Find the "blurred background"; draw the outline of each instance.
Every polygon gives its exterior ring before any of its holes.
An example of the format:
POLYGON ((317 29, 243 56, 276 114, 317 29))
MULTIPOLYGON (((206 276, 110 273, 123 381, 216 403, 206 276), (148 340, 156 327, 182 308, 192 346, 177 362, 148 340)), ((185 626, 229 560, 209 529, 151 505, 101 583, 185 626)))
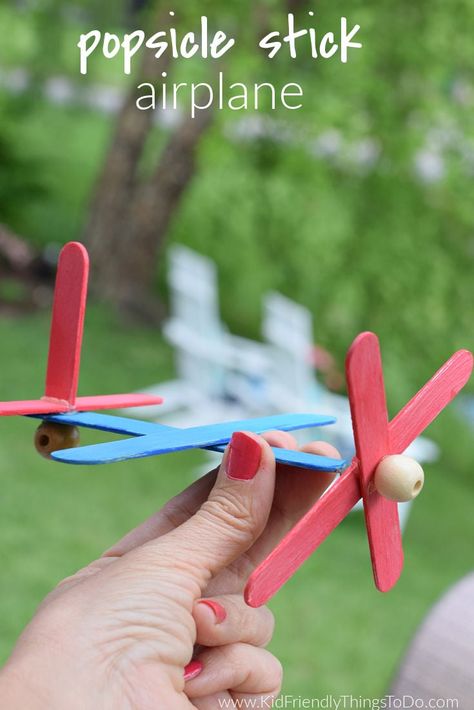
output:
MULTIPOLYGON (((342 370, 346 349, 359 330, 374 329, 381 339, 390 414, 394 414, 457 347, 473 348, 474 176, 474 57, 471 46, 474 6, 470 0, 392 3, 385 0, 354 0, 349 4, 284 0, 188 1, 178 7, 146 0, 95 3, 90 0, 17 0, 0 5, 0 400, 41 395, 55 261, 60 246, 73 238, 86 242, 92 257, 92 290, 87 316, 81 382, 82 394, 134 390, 174 377, 173 352, 159 328, 169 309, 166 260, 172 245, 182 244, 215 261, 222 319, 234 334, 260 340, 263 296, 276 290, 311 310, 317 342, 342 370), (222 66, 197 61, 157 62, 144 55, 133 76, 124 78, 119 63, 93 56, 87 76, 79 76, 77 42, 81 33, 97 28, 120 33, 141 27, 151 33, 163 27, 169 9, 177 10, 176 26, 191 30, 205 13, 213 26, 237 37, 237 47, 224 58, 222 66), (158 81, 163 70, 171 81, 213 81, 218 68, 233 82, 299 82, 306 92, 302 111, 205 111, 192 122, 186 110, 138 112, 135 106, 137 84, 158 81), (360 26, 364 49, 351 54, 349 63, 312 61, 304 51, 297 60, 267 60, 257 43, 266 32, 285 27, 285 13, 295 12, 305 27, 312 8, 317 26, 337 28, 341 14, 360 26)), ((273 648, 286 669, 285 692, 309 696, 348 693, 373 697, 383 694, 417 625, 440 593, 472 568, 474 446, 468 408, 451 407, 428 431, 441 450, 437 461, 426 466, 427 488, 413 509, 405 531, 406 569, 397 589, 384 597, 373 587, 363 521, 353 514, 271 603, 278 619, 273 648)), ((0 605, 0 661, 4 659, 41 598, 60 579, 85 564, 193 479, 202 454, 192 453, 85 470, 53 465, 39 458, 30 444, 35 427, 27 419, 4 419, 0 439, 0 605)))

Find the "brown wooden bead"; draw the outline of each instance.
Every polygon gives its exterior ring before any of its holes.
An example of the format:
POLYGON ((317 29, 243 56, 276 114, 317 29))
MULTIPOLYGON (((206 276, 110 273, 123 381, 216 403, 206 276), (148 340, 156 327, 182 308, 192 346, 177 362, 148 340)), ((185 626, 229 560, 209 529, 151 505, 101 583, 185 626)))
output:
POLYGON ((77 447, 80 442, 80 433, 78 428, 74 426, 44 421, 38 428, 35 433, 34 441, 36 450, 45 458, 49 458, 53 452, 64 449, 77 447))

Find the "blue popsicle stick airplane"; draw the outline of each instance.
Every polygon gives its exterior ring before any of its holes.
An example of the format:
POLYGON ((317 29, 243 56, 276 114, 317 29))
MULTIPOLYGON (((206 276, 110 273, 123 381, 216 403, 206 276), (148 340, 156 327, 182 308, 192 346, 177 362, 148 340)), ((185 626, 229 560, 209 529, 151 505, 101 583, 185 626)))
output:
MULTIPOLYGON (((120 461, 197 448, 209 449, 222 452, 235 431, 245 430, 259 434, 272 429, 287 431, 328 425, 336 422, 334 417, 315 414, 287 414, 181 429, 150 422, 110 415, 100 414, 96 410, 121 408, 161 403, 161 398, 135 394, 77 397, 77 393, 88 280, 89 264, 87 251, 81 244, 72 242, 64 246, 59 259, 54 298, 45 394, 41 399, 0 403, 0 415, 25 415, 43 420, 35 436, 36 447, 41 454, 58 461, 77 464, 97 464, 120 461), (125 435, 126 439, 76 448, 79 443, 78 427, 125 435)), ((277 462, 300 468, 322 471, 339 471, 347 466, 347 461, 290 450, 274 448, 277 462)))

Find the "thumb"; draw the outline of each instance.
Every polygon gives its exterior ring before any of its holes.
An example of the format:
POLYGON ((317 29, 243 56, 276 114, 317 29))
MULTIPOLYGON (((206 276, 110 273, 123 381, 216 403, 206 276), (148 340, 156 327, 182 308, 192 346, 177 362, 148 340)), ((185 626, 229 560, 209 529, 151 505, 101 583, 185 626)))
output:
POLYGON ((246 551, 260 535, 265 527, 272 505, 275 482, 275 460, 269 444, 258 436, 250 433, 238 432, 233 435, 224 455, 215 484, 208 499, 192 517, 176 529, 155 542, 162 552, 164 544, 176 564, 182 563, 203 591, 210 579, 246 551))

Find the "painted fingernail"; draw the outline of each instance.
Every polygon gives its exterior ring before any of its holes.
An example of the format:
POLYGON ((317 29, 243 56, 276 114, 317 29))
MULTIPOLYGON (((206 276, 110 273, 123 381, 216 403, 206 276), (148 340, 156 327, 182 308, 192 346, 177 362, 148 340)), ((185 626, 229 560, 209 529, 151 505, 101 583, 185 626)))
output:
POLYGON ((192 660, 184 669, 184 680, 187 681, 193 679, 199 675, 203 669, 203 665, 200 661, 192 660))
POLYGON ((227 477, 234 480, 250 480, 254 478, 259 468, 262 453, 260 444, 252 437, 242 432, 235 432, 232 437, 230 443, 226 469, 227 477))
POLYGON ((215 601, 210 599, 202 599, 197 603, 200 604, 205 605, 210 608, 213 612, 216 620, 216 625, 221 623, 227 618, 227 613, 225 609, 222 605, 215 601))

